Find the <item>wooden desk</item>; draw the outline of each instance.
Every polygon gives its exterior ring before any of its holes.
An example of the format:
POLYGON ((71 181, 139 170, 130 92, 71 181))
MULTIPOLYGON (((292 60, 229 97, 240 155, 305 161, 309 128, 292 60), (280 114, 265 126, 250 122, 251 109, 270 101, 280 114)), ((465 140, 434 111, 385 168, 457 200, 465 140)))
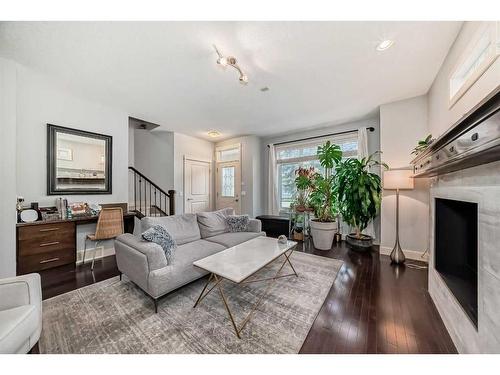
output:
MULTIPOLYGON (((39 221, 31 223, 18 223, 16 226, 16 251, 17 275, 25 274, 72 263, 76 265, 76 243, 77 225, 83 224, 96 223, 99 216, 87 216, 61 220, 39 221)), ((135 213, 128 212, 124 214, 124 232, 133 234, 135 213)))

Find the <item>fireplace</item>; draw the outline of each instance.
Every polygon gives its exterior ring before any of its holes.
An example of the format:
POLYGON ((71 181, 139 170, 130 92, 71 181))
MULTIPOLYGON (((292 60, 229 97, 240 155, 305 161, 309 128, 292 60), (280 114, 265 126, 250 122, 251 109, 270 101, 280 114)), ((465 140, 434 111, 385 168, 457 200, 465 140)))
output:
POLYGON ((453 295, 477 329, 478 321, 478 204, 474 203, 448 199, 435 198, 435 268, 453 295))

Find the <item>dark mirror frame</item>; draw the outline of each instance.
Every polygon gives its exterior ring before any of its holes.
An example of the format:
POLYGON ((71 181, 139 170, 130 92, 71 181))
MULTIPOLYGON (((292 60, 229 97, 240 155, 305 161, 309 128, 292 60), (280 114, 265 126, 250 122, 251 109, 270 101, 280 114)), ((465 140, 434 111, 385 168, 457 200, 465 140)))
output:
POLYGON ((49 124, 47 124, 47 195, 76 195, 99 194, 112 194, 112 136, 95 133, 49 124), (56 176, 56 158, 57 154, 56 147, 56 138, 58 133, 63 133, 98 139, 105 141, 105 155, 106 159, 105 170, 105 190, 74 189, 57 189, 56 176))

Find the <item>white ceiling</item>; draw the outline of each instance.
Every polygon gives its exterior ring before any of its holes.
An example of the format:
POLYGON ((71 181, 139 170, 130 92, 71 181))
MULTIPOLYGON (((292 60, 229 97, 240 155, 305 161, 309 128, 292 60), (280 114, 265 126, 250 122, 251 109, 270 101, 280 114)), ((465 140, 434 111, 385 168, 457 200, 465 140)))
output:
POLYGON ((222 133, 222 138, 244 134, 268 135, 360 119, 376 113, 379 105, 423 94, 427 92, 461 26, 461 22, 2 22, 0 26, 0 54, 47 74, 58 77, 61 82, 89 98, 125 110, 131 116, 159 124, 166 129, 207 138, 206 132, 213 128, 222 133), (234 55, 249 78, 248 86, 239 85, 237 72, 228 67, 224 70, 215 64, 217 56, 211 44, 216 44, 224 54, 234 55), (379 41, 387 38, 395 40, 394 46, 385 52, 377 52, 375 47, 379 41), (270 92, 260 92, 262 86, 270 86, 270 92))

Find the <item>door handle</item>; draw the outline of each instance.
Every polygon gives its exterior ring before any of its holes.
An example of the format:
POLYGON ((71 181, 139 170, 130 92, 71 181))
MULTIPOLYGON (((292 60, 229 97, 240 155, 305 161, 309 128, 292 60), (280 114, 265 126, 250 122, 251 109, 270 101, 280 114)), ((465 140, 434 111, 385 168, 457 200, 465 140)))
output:
POLYGON ((187 198, 187 201, 192 201, 194 199, 190 198, 187 198))

